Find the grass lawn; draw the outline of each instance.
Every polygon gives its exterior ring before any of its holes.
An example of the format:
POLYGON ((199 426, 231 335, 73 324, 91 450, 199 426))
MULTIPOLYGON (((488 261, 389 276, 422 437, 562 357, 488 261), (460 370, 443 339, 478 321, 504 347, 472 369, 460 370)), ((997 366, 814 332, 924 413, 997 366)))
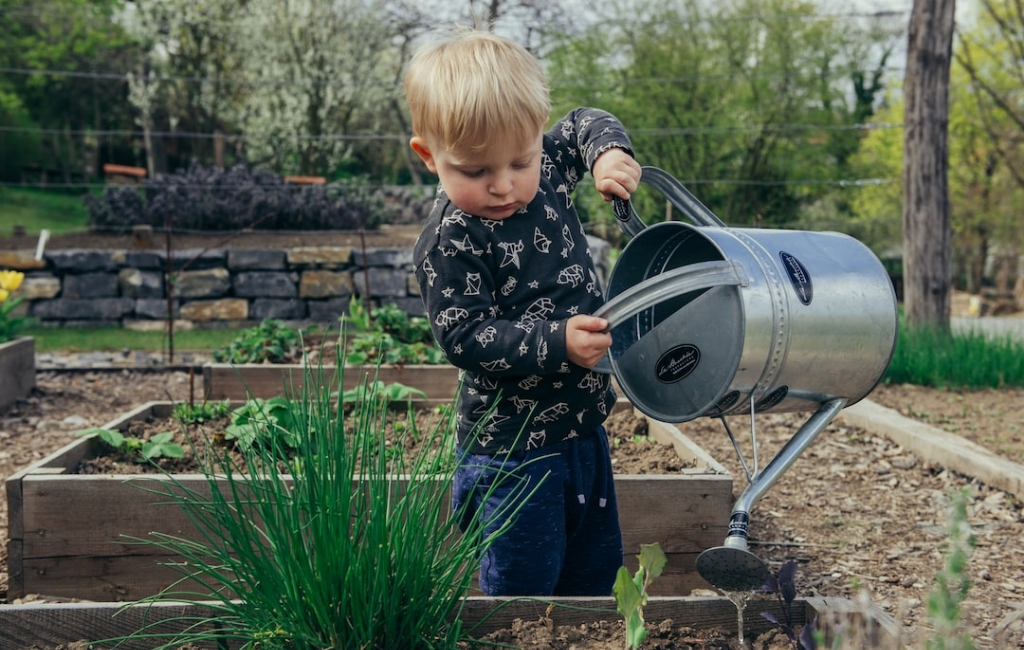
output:
POLYGON ((27 234, 36 235, 44 228, 53 233, 63 233, 87 230, 88 215, 81 193, 77 194, 24 188, 0 187, 0 236, 10 236, 16 225, 24 226, 27 234))
MULTIPOLYGON (((168 348, 168 338, 164 331, 145 332, 113 327, 99 328, 57 328, 36 327, 23 330, 22 334, 34 337, 36 350, 40 352, 57 351, 117 351, 125 349, 159 351, 168 348)), ((174 350, 212 350, 223 347, 235 340, 245 329, 216 329, 176 330, 174 334, 174 350)))

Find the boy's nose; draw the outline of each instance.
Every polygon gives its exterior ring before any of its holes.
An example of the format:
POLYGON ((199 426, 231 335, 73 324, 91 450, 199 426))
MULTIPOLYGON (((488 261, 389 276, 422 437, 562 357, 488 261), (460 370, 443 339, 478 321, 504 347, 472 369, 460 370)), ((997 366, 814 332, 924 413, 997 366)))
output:
POLYGON ((512 182, 510 177, 506 176, 499 176, 492 181, 490 189, 491 193, 500 196, 506 195, 512 191, 512 182))

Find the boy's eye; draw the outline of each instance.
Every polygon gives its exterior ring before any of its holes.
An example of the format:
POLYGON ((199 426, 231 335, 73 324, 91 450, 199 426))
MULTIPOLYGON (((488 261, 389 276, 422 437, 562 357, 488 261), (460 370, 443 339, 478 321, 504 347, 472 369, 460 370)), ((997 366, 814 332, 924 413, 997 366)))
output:
POLYGON ((479 178, 483 176, 484 172, 483 170, 462 170, 462 174, 470 178, 479 178))

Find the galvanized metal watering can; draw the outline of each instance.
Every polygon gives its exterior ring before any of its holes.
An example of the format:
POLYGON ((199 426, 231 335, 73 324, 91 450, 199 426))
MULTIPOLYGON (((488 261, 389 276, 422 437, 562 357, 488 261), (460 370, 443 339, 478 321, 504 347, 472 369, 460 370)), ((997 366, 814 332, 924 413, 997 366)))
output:
POLYGON ((667 422, 686 422, 701 416, 720 417, 747 473, 748 485, 734 504, 724 545, 704 551, 697 559, 697 570, 711 585, 728 590, 758 589, 770 575, 765 564, 748 550, 749 511, 845 405, 856 403, 873 390, 889 365, 898 334, 896 294, 882 263, 864 244, 844 234, 787 230, 729 228, 667 172, 644 166, 642 181, 658 190, 693 223, 664 222, 646 228, 628 202, 615 201, 615 214, 623 231, 631 237, 612 270, 607 288, 608 302, 594 314, 609 319, 613 342, 605 365, 629 400, 646 415, 667 422), (811 411, 809 418, 763 469, 757 468, 755 413, 811 411), (751 472, 724 416, 750 414, 755 466, 751 472))

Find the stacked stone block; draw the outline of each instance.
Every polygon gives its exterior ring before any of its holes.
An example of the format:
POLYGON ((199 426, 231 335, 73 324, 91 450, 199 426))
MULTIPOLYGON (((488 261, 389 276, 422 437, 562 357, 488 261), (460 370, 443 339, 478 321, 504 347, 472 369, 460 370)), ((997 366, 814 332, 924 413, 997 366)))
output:
MULTIPOLYGON (((171 313, 181 327, 247 327, 269 318, 296 325, 315 324, 335 327, 354 294, 371 305, 394 304, 410 315, 423 315, 419 289, 413 273, 412 248, 380 248, 363 250, 344 247, 303 247, 287 249, 221 249, 172 251, 170 262, 165 250, 53 250, 37 261, 30 251, 0 251, 0 268, 22 270, 27 274, 20 292, 26 297, 19 311, 36 318, 41 326, 123 326, 141 329, 161 327, 171 313)), ((607 277, 609 244, 601 239, 588 238, 601 277, 607 277)))
POLYGON ((243 249, 185 250, 173 252, 170 264, 166 252, 150 250, 63 250, 47 252, 41 261, 19 252, 0 252, 0 267, 24 270, 26 274, 21 293, 27 298, 20 309, 44 326, 90 326, 113 325, 143 328, 165 322, 170 312, 184 327, 248 326, 270 318, 297 324, 334 325, 347 310, 351 296, 368 297, 371 305, 394 303, 412 315, 421 315, 423 310, 412 268, 410 249, 382 249, 362 251, 336 247, 309 247, 284 250, 243 249))

